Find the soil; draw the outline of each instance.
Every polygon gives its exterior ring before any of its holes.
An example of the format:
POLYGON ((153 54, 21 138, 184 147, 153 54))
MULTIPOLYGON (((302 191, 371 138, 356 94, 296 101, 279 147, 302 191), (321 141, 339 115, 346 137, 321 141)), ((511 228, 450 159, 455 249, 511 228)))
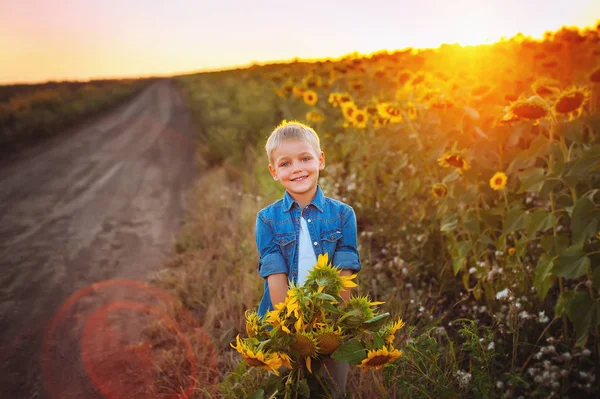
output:
MULTIPOLYGON (((102 320, 97 311, 111 303, 126 304, 149 304, 157 296, 144 290, 141 284, 149 281, 171 254, 175 236, 182 222, 186 193, 195 178, 195 149, 189 115, 177 86, 171 80, 160 80, 152 84, 129 102, 94 120, 2 161, 0 165, 0 398, 100 398, 112 395, 99 388, 82 358, 92 353, 96 366, 102 362, 102 353, 94 345, 106 344, 88 321, 93 314, 95 322, 102 320), (85 356, 84 339, 88 346, 85 356)), ((136 335, 148 322, 148 314, 140 307, 125 305, 135 311, 125 319, 130 323, 121 337, 136 335), (145 314, 136 318, 135 312, 145 314)), ((115 363, 114 372, 122 376, 123 369, 115 363)), ((132 392, 127 397, 140 397, 132 392)), ((104 352, 115 354, 114 348, 104 352)), ((128 342, 135 345, 135 337, 128 342)), ((123 348, 128 343, 118 342, 123 348)))

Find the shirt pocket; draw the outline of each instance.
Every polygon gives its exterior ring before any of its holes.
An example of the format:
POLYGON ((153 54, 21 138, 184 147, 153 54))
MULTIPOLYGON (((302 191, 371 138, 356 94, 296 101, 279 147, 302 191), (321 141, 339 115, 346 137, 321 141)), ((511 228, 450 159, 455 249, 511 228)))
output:
POLYGON ((343 235, 341 229, 335 229, 322 234, 321 239, 321 245, 324 253, 328 253, 329 262, 333 262, 333 257, 335 253, 337 245, 343 235))
POLYGON ((289 267, 293 254, 295 247, 296 238, 294 233, 280 233, 274 235, 273 240, 278 246, 280 249, 281 253, 289 267))

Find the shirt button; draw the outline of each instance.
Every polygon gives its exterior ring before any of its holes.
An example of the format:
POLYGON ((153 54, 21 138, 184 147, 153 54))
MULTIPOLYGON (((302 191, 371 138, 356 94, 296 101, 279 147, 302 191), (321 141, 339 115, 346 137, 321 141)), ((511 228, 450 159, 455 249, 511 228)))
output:
POLYGON ((311 219, 309 219, 306 221, 310 223, 311 221, 311 219))
POLYGON ((313 243, 315 247, 316 245, 317 247, 318 243, 316 241, 313 243))

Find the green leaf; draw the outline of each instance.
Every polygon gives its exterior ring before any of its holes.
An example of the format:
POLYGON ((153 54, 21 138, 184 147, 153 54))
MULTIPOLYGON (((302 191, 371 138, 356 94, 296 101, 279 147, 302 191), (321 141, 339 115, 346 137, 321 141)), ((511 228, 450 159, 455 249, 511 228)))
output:
POLYGON ((508 212, 504 226, 503 234, 506 235, 521 229, 525 227, 527 223, 527 213, 519 207, 514 207, 508 212))
POLYGON ((510 164, 507 169, 506 174, 509 175, 519 170, 529 168, 535 165, 536 159, 530 157, 529 152, 525 150, 518 153, 518 154, 513 160, 510 164))
POLYGON ((322 292, 318 294, 317 293, 316 298, 324 300, 330 302, 338 302, 337 299, 330 295, 322 292))
POLYGON ((306 398, 310 398, 310 388, 306 379, 302 379, 298 385, 297 387, 298 391, 297 391, 300 396, 306 398))
MULTIPOLYGON (((566 175, 571 176, 578 176, 587 177, 590 173, 598 170, 598 166, 600 163, 600 157, 599 153, 588 150, 577 159, 568 163, 566 175)), ((600 150, 600 146, 598 146, 600 150)))
POLYGON ((337 360, 344 361, 353 364, 358 364, 365 359, 367 355, 365 350, 362 346, 356 339, 353 339, 341 345, 331 356, 333 358, 337 360))
POLYGON ((464 227, 472 234, 479 235, 480 233, 480 223, 478 219, 477 218, 473 218, 473 219, 468 220, 463 223, 464 227))
POLYGON ((542 237, 541 241, 542 249, 550 255, 554 257, 564 249, 568 247, 570 241, 569 236, 565 234, 554 236, 553 235, 542 237))
POLYGON ((528 157, 533 159, 544 156, 548 150, 548 142, 547 138, 543 135, 537 135, 535 139, 531 142, 528 151, 528 157))
POLYGON ((537 233, 544 232, 551 228, 555 225, 557 221, 555 216, 551 213, 549 213, 542 209, 538 209, 533 212, 529 215, 527 226, 528 233, 529 239, 534 238, 537 233))
POLYGON ((590 260, 589 258, 580 245, 574 245, 561 251, 558 256, 554 261, 555 266, 553 269, 553 273, 559 277, 572 278, 576 278, 580 277, 588 272, 590 267, 590 260))
POLYGON ((260 389, 259 389, 248 396, 249 399, 264 399, 264 390, 260 389))
POLYGON ((532 168, 524 171, 518 174, 518 177, 521 182, 521 186, 517 192, 519 194, 525 192, 529 192, 538 193, 542 188, 544 181, 545 173, 543 168, 532 168))
POLYGON ((452 213, 444 218, 441 223, 441 228, 439 229, 443 232, 451 232, 455 230, 456 230, 457 225, 458 221, 458 217, 456 213, 452 213))
POLYGON ((590 329, 595 327, 598 323, 599 319, 598 314, 598 302, 593 300, 590 296, 588 292, 576 292, 566 309, 566 314, 573 324, 574 326, 577 337, 577 346, 583 346, 587 340, 590 329))
POLYGON ((390 314, 391 313, 388 312, 381 314, 374 317, 368 320, 363 323, 363 327, 367 329, 371 329, 373 332, 373 328, 375 328, 379 327, 384 324, 385 324, 386 320, 390 315, 390 314))
POLYGON ((545 180, 539 193, 540 198, 545 198, 549 196, 550 192, 552 192, 555 187, 560 183, 560 181, 552 179, 548 180, 545 180))
POLYGON ((382 338, 380 334, 375 334, 374 333, 373 338, 374 349, 382 349, 385 344, 385 342, 383 338, 382 338))
POLYGON ((570 303, 570 302, 575 294, 575 291, 564 291, 559 297, 555 306, 555 317, 559 317, 565 312, 568 307, 570 303))
POLYGON ((544 300, 546 296, 548 291, 552 286, 556 278, 552 275, 551 270, 553 266, 552 258, 547 254, 543 254, 538 261, 535 272, 534 280, 534 284, 537 294, 540 299, 544 300))
POLYGON ((573 240, 574 244, 582 245, 584 241, 593 236, 597 233, 600 227, 600 210, 593 202, 589 196, 584 196, 577 200, 577 201, 572 212, 571 221, 571 230, 573 233, 573 240))
POLYGON ((442 182, 445 184, 447 184, 457 180, 461 177, 460 173, 456 170, 454 170, 444 178, 442 182))
POLYGON ((454 257, 453 262, 453 271, 456 276, 460 270, 464 270, 466 263, 466 259, 467 255, 472 249, 472 243, 469 241, 456 242, 453 252, 454 257))

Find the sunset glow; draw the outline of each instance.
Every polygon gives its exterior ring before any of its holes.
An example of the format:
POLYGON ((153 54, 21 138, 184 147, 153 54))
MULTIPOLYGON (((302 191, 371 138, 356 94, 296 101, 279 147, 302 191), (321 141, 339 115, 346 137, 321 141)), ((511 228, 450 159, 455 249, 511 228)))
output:
POLYGON ((342 8, 338 2, 311 0, 291 4, 270 0, 259 0, 250 3, 228 0, 216 2, 175 0, 167 3, 151 0, 88 2, 65 0, 58 2, 32 0, 24 2, 4 2, 0 4, 0 83, 130 76, 164 75, 245 65, 250 63, 299 58, 333 58, 354 52, 369 53, 383 49, 438 47, 442 42, 469 45, 490 43, 520 33, 541 39, 545 31, 556 30, 563 26, 593 27, 600 18, 600 1, 574 0, 568 3, 534 0, 523 1, 511 0, 466 0, 451 2, 441 0, 361 2, 348 0, 342 8))

